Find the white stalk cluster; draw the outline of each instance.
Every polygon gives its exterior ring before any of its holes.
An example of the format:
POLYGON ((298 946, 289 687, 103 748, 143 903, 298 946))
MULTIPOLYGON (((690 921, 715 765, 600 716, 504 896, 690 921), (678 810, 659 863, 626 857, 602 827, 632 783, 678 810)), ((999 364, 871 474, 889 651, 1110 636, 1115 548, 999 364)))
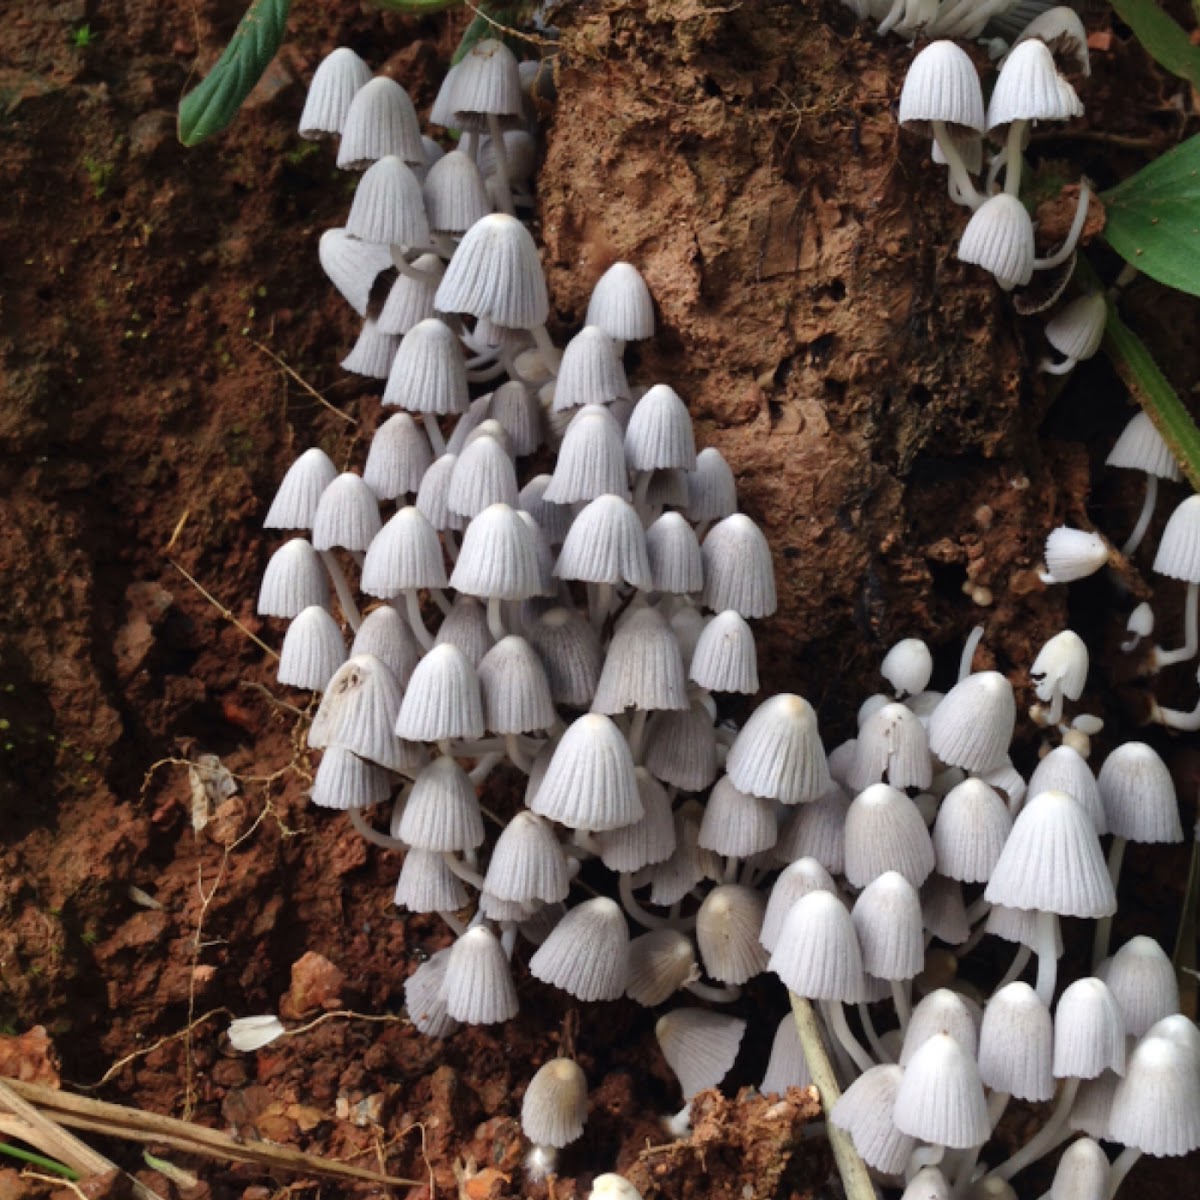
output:
MULTIPOLYGON (((688 408, 670 385, 630 386, 621 363, 624 342, 653 336, 651 297, 634 267, 617 263, 595 287, 585 329, 560 353, 546 334, 547 292, 532 237, 504 208, 517 190, 499 152, 494 187, 481 182, 479 139, 468 135, 452 176, 473 198, 473 219, 431 219, 463 198, 432 197, 439 161, 419 139, 390 140, 392 122, 342 157, 365 169, 346 228, 322 239, 322 262, 341 292, 365 317, 370 360, 396 413, 378 427, 361 472, 340 472, 320 450, 307 450, 287 473, 265 524, 298 533, 270 559, 258 611, 287 621, 279 680, 323 694, 307 742, 322 753, 311 794, 315 804, 346 811, 365 838, 404 854, 394 900, 409 912, 441 914, 456 939, 412 973, 404 988, 412 1022, 431 1037, 514 1018, 528 942, 528 973, 584 1002, 628 998, 655 1008, 684 992, 713 1005, 737 1000, 745 983, 767 971, 819 1005, 847 1092, 833 1117, 886 1182, 943 1171, 947 1190, 1007 1178, 1025 1164, 978 1165, 1008 1097, 1058 1103, 1026 1157, 1082 1128, 1148 1154, 1180 1153, 1200 1143, 1200 1057, 1157 945, 1135 938, 1094 978, 1071 985, 1052 1018, 1062 915, 1105 919, 1116 909, 1115 878, 1125 840, 1178 840, 1179 818, 1169 777, 1149 747, 1122 746, 1095 779, 1084 757, 1065 744, 1048 757, 1029 787, 1008 757, 1017 711, 1007 678, 969 669, 946 695, 930 691, 931 652, 914 638, 893 647, 881 669, 891 688, 862 705, 858 736, 826 755, 811 705, 797 694, 765 699, 739 730, 719 719, 718 696, 759 691, 752 621, 777 607, 770 549, 756 524, 738 511, 733 474, 717 450, 696 451, 688 408), (984 1013, 956 979, 957 965, 988 932, 1019 946, 984 1013), (525 805, 505 820, 479 796, 497 770, 522 786, 525 805), (1036 954, 1036 991, 1018 979, 1036 954), (1114 849, 1106 865, 1100 837, 1111 830, 1114 849)), ((655 1031, 685 1099, 721 1082, 737 1057, 746 1021, 694 1004, 662 1014, 655 1031)), ((557 1151, 582 1133, 588 1084, 566 1057, 541 1067, 521 1109, 535 1173, 552 1171, 557 1151)), ((453 87, 500 62, 510 82, 442 103, 446 122, 505 141, 502 117, 520 106, 516 63, 498 43, 481 43, 457 70, 453 87)), ((1068 637, 1035 663, 1050 725, 1080 693, 1088 665, 1068 637)), ((764 1090, 808 1082, 791 1015, 781 1021, 764 1090)), ((346 131, 373 82, 339 51, 354 77, 338 94, 347 116, 306 117, 305 127, 346 131)), ((407 111, 394 85, 380 89, 393 116, 407 111)))
MULTIPOLYGON (((919 35, 942 38, 957 37, 973 39, 981 36, 988 24, 1015 10, 1040 9, 1046 6, 1022 0, 842 0, 861 19, 876 21, 880 35, 894 32, 910 39, 919 35)), ((1074 12, 1066 9, 1077 22, 1074 12)))

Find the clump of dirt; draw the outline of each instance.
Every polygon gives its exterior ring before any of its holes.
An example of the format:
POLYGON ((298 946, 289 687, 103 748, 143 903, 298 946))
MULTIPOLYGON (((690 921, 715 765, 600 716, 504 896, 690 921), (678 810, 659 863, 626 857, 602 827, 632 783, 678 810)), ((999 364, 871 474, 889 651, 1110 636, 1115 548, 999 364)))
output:
MULTIPOLYGON (((125 1102, 419 1179, 431 1195, 543 1195, 524 1178, 517 1112, 528 1076, 562 1047, 574 1051, 593 1089, 586 1137, 562 1155, 553 1196, 582 1195, 597 1170, 625 1167, 650 1196, 815 1194, 828 1172, 823 1153, 798 1142, 813 1099, 701 1096, 691 1139, 670 1145, 658 1122, 681 1101, 653 1042, 653 1016, 624 1003, 584 1009, 521 974, 521 1017, 498 1029, 466 1030, 443 1044, 417 1034, 402 1016, 403 979, 448 937, 437 919, 399 916, 389 900, 399 865, 334 816, 307 807, 306 697, 275 686, 269 654, 282 630, 253 616, 258 579, 270 548, 258 526, 273 489, 297 451, 319 444, 339 463, 358 462, 379 417, 378 391, 337 370, 356 328, 316 265, 317 236, 343 221, 351 192, 329 149, 295 137, 304 80, 333 46, 346 43, 401 80, 426 111, 464 21, 297 7, 285 50, 229 134, 188 152, 174 141, 174 108, 196 65, 209 66, 240 16, 241 0, 208 0, 180 9, 128 0, 113 10, 73 0, 14 16, 0 33, 0 166, 13 184, 0 224, 0 347, 6 403, 0 411, 0 556, 9 593, 0 617, 0 1023, 25 1037, 5 1060, 125 1102), (234 1053, 221 1033, 232 1016, 282 1011, 306 1028, 250 1057, 234 1053), (234 788, 207 787, 200 756, 215 755, 234 788)), ((1059 520, 1089 526, 1089 480, 1123 403, 1109 375, 1092 373, 1060 398, 1029 368, 1042 350, 996 287, 950 253, 962 225, 923 146, 896 131, 893 108, 911 51, 858 26, 844 8, 611 0, 564 8, 541 191, 540 234, 560 333, 575 331, 594 279, 619 257, 639 264, 658 302, 662 336, 630 351, 636 380, 670 382, 690 402, 701 443, 720 446, 738 474, 739 494, 774 546, 782 612, 760 630, 765 687, 810 695, 831 738, 846 735, 882 652, 898 636, 929 636, 947 678, 967 627, 986 621, 984 663, 1016 672, 1070 615, 1109 638, 1145 584, 1126 566, 1073 597, 1036 581, 1042 537, 1059 520)), ((732 1087, 760 1079, 783 995, 765 978, 748 987, 739 1009, 753 1020, 732 1087)), ((1096 61, 1096 95, 1161 88, 1143 57, 1120 44, 1096 61)), ((254 1171, 186 1160, 204 1180, 191 1195, 267 1197, 278 1183, 254 1171)), ((1169 927, 1170 897, 1159 890, 1129 919, 1169 927)), ((1122 126, 1123 136, 1162 138, 1171 119, 1148 104, 1147 129, 1122 126)), ((1127 868, 1141 890, 1162 860, 1132 851, 1127 868)), ((137 1155, 115 1143, 105 1153, 136 1169, 137 1155)), ((4 1171, 6 1195, 31 1186, 4 1171)))

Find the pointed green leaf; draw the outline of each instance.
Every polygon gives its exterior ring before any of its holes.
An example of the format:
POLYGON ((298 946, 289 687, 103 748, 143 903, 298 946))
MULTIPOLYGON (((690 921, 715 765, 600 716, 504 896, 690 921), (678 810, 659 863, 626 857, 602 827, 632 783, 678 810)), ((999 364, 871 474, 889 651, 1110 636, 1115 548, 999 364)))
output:
POLYGON ((254 0, 239 24, 228 46, 208 76, 181 100, 178 119, 178 136, 183 145, 190 146, 227 127, 277 52, 282 40, 291 0, 254 0))
POLYGON ((1130 26, 1139 41, 1158 63, 1174 74, 1187 80, 1195 87, 1200 88, 1200 47, 1191 44, 1188 33, 1153 0, 1112 0, 1112 7, 1124 22, 1130 26))
POLYGON ((1108 216, 1104 235, 1109 244, 1131 264, 1161 283, 1200 296, 1200 134, 1155 160, 1140 172, 1101 195, 1108 216))

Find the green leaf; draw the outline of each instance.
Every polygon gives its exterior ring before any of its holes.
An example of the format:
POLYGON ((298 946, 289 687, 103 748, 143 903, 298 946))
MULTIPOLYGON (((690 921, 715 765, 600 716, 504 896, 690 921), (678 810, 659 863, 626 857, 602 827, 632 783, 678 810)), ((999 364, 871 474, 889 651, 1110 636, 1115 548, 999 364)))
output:
POLYGON ((177 134, 184 145, 191 146, 227 127, 277 52, 282 40, 291 0, 254 0, 239 24, 228 46, 208 76, 180 102, 177 134))
POLYGON ((1187 80, 1195 87, 1200 88, 1200 48, 1192 44, 1186 31, 1159 7, 1155 0, 1112 0, 1112 6, 1123 21, 1129 25, 1138 39, 1155 60, 1172 73, 1187 80))
POLYGON ((1130 263, 1155 280, 1194 295, 1200 295, 1200 134, 1151 162, 1147 167, 1102 195, 1108 219, 1104 235, 1109 244, 1130 263))

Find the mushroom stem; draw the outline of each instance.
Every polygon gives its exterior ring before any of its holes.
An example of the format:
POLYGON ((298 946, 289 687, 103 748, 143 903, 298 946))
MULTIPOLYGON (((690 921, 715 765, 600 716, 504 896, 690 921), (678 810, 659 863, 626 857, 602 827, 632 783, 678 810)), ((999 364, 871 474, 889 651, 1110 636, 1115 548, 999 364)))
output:
MULTIPOLYGON (((891 985, 891 991, 901 1033, 906 1033, 911 1015, 911 980, 892 980, 891 985)), ((886 1057, 883 1061, 887 1061, 886 1057)))
POLYGON ((893 1060, 884 1047, 872 1020, 868 1004, 864 1000, 857 1003, 859 1019, 872 1052, 879 1063, 887 1063, 893 1060))
POLYGON ((849 1028, 842 1003, 838 1001, 822 1001, 820 1007, 828 1026, 860 1072, 864 1072, 877 1065, 849 1028))
POLYGON ((499 118, 496 114, 488 113, 487 120, 491 144, 495 163, 495 177, 498 194, 496 198, 500 210, 507 215, 516 215, 511 192, 509 166, 507 156, 507 151, 499 118))
POLYGON ((1112 1200, 1125 1177, 1142 1155, 1142 1151, 1135 1147, 1126 1146, 1113 1162, 1109 1175, 1105 1196, 1105 1200, 1112 1200))
POLYGON ((991 1128, 995 1130, 1011 1098, 1011 1093, 993 1092, 988 1097, 987 1101, 988 1117, 991 1128))
POLYGON ((402 247, 394 245, 391 249, 392 261, 398 272, 424 287, 437 284, 439 276, 415 267, 407 261, 402 247))
POLYGON ((613 590, 613 585, 606 583, 587 584, 590 620, 597 635, 602 635, 605 621, 612 604, 613 590))
POLYGON ((1015 120, 1010 123, 1006 140, 1005 190, 1009 195, 1018 196, 1019 192, 1023 165, 1022 140, 1026 121, 1015 120))
POLYGON ((500 642, 508 635, 504 623, 501 605, 502 601, 496 597, 489 597, 487 603, 487 621, 489 632, 496 643, 500 642))
POLYGON ((642 761, 644 737, 648 714, 647 710, 637 709, 634 714, 628 736, 628 741, 631 755, 635 765, 640 765, 642 761))
POLYGON ((1153 666, 1156 670, 1185 661, 1195 656, 1200 646, 1200 583, 1189 582, 1185 603, 1185 641, 1183 646, 1175 650, 1165 650, 1160 646, 1155 647, 1153 655, 1153 666))
POLYGON ((1074 251, 1079 238, 1082 233, 1087 218, 1090 196, 1090 189, 1087 179, 1082 179, 1080 185, 1080 194, 1072 224, 1063 245, 1053 254, 1045 258, 1034 258, 1034 270, 1051 269, 1060 265, 1067 260, 1074 251))
POLYGON ((503 760, 505 754, 497 752, 490 752, 480 759, 468 774, 472 784, 477 787, 482 785, 495 767, 503 760))
POLYGON ((686 990, 701 999, 715 1003, 734 1003, 742 996, 741 988, 736 985, 729 985, 717 986, 703 983, 699 981, 693 981, 684 985, 686 990))
POLYGON ((1056 934, 1057 916, 1053 912, 1038 911, 1036 918, 1035 947, 1038 958, 1037 976, 1035 990, 1039 998, 1048 1008, 1052 1008, 1057 974, 1056 934))
POLYGON ((411 630, 426 652, 434 646, 434 639, 426 627, 421 616, 418 592, 414 589, 407 589, 403 592, 405 600, 405 611, 411 630))
POLYGON ((460 937, 467 932, 467 926, 462 923, 454 913, 447 911, 438 910, 438 914, 449 927, 456 937, 460 937))
POLYGON ((988 1174, 1002 1180, 1009 1180, 1020 1171, 1050 1151, 1071 1133, 1067 1121, 1080 1082, 1079 1078, 1069 1077, 1063 1083, 1059 1099, 1052 1114, 1030 1141, 999 1166, 988 1174))
POLYGON ((484 879, 478 872, 473 870, 451 852, 446 852, 441 855, 447 866, 453 874, 479 891, 484 891, 484 879))
POLYGON ((507 734, 505 740, 507 753, 511 762, 526 775, 530 773, 532 765, 530 758, 524 754, 520 744, 520 738, 514 734, 507 734))
POLYGON ((642 907, 634 895, 632 877, 629 873, 620 873, 618 879, 618 889, 622 905, 629 916, 639 924, 649 929, 661 929, 665 928, 681 930, 691 928, 695 922, 694 918, 688 919, 675 916, 663 917, 650 913, 642 907))
POLYGON ((974 186, 964 161, 944 121, 936 120, 932 122, 934 137, 946 161, 950 176, 966 203, 972 210, 977 209, 983 202, 983 198, 974 186))
MULTIPOLYGON (((1095 929, 1092 956, 1092 973, 1096 972, 1101 962, 1107 957, 1112 925, 1112 915, 1098 918, 1095 929)), ((1109 874, 1115 892, 1119 880, 1127 839, 1119 836, 1114 836, 1109 852, 1107 862, 1109 874)))
POLYGON ((555 347, 544 325, 538 325, 532 329, 533 339, 548 372, 553 376, 557 376, 559 364, 562 356, 560 351, 555 347))
POLYGON ((386 849, 401 850, 408 850, 408 845, 404 842, 393 838, 373 828, 366 820, 362 809, 355 808, 349 810, 352 826, 368 842, 386 849))
POLYGON ((341 609, 351 630, 357 633, 361 625, 361 616, 345 575, 332 550, 321 550, 319 554, 334 586, 341 609))
POLYGON ((826 1117, 827 1133, 846 1195, 848 1200, 876 1200, 876 1193, 867 1169, 848 1133, 836 1126, 829 1118, 840 1094, 833 1068, 822 1041, 815 1013, 809 1000, 789 991, 789 997, 798 1036, 811 1078, 818 1091, 821 1105, 826 1117))
POLYGON ((965 642, 960 660, 958 678, 958 682, 962 682, 970 674, 975 654, 984 634, 984 626, 980 625, 973 627, 965 642))
POLYGON ((918 1146, 912 1152, 906 1165, 904 1175, 906 1183, 911 1181, 914 1176, 925 1166, 936 1166, 943 1161, 945 1154, 945 1146, 935 1144, 926 1146, 918 1146))
POLYGON ((1136 551, 1148 529, 1156 502, 1158 489, 1158 476, 1147 474, 1147 483, 1142 505, 1135 527, 1120 549, 1122 554, 1127 558, 1131 557, 1136 551))
POLYGON ((434 414, 426 412, 422 414, 423 424, 430 441, 435 457, 441 457, 445 452, 445 440, 434 414))
POLYGON ((1049 358, 1042 358, 1038 364, 1038 370, 1042 372, 1057 376, 1063 376, 1069 374, 1080 361, 1074 357, 1069 357, 1056 364, 1049 358))

